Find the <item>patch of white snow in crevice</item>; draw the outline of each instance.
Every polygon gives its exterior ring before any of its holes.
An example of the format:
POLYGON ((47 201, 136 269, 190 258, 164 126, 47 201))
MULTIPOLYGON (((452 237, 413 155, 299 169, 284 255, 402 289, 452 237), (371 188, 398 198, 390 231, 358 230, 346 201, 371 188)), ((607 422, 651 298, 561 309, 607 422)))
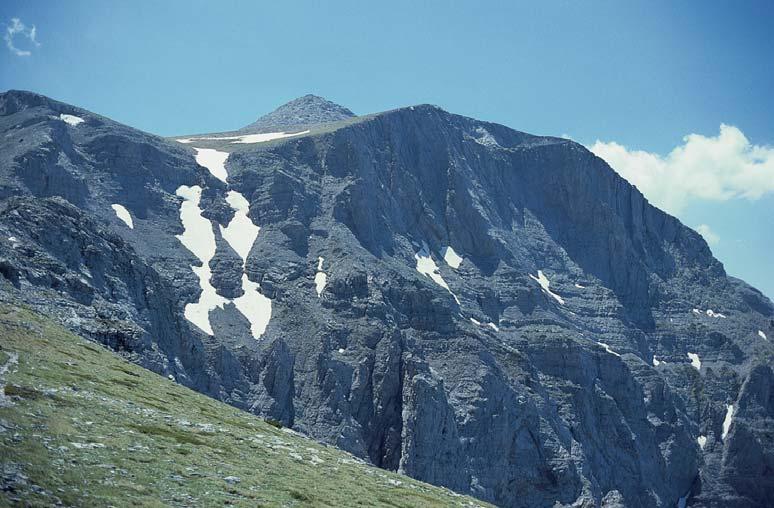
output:
POLYGON ((234 211, 234 216, 226 227, 220 226, 221 234, 226 241, 242 259, 244 268, 248 256, 257 237, 260 231, 260 227, 254 224, 248 215, 249 209, 249 203, 240 192, 230 191, 227 194, 226 200, 234 211))
POLYGON ((214 137, 210 136, 176 139, 176 141, 186 144, 201 140, 227 141, 231 141, 231 144, 249 144, 266 142, 271 140, 288 138, 307 134, 311 131, 309 130, 302 131, 293 133, 279 132, 240 135, 236 136, 216 136, 214 137))
POLYGON ((183 245, 199 259, 201 266, 190 266, 198 277, 200 286, 202 291, 197 302, 191 302, 186 305, 184 313, 187 320, 209 335, 214 335, 209 319, 209 312, 217 307, 222 308, 228 300, 218 294, 210 282, 211 274, 209 263, 214 256, 216 249, 216 244, 211 222, 202 216, 199 204, 201 193, 201 187, 197 186, 190 187, 182 185, 177 189, 176 194, 184 199, 180 209, 180 215, 184 230, 183 234, 177 236, 183 245))
POLYGON ((318 261, 317 270, 314 280, 318 297, 320 297, 327 283, 327 274, 323 270, 324 257, 318 257, 318 261))
POLYGON ((699 435, 697 439, 697 442, 701 450, 704 450, 707 441, 707 437, 703 435, 699 435))
POLYGON ((475 129, 475 132, 480 136, 473 139, 479 144, 491 148, 500 147, 494 136, 490 133, 489 133, 484 127, 480 126, 475 129))
POLYGON ((451 246, 447 246, 444 250, 444 260, 451 268, 458 269, 463 260, 463 258, 457 254, 451 246))
POLYGON ((133 224, 133 220, 129 212, 123 205, 119 204, 112 204, 111 207, 114 211, 117 217, 125 223, 130 229, 134 228, 133 224))
POLYGON ((606 343, 597 341, 596 343, 605 349, 606 351, 607 352, 616 356, 621 357, 621 355, 615 351, 607 344, 606 343))
POLYGON ((59 119, 72 126, 76 126, 85 121, 83 118, 74 115, 66 114, 60 114, 59 119))
POLYGON ((243 295, 233 300, 236 307, 250 323, 252 336, 257 340, 264 333, 271 317, 271 300, 259 291, 260 285, 250 280, 245 270, 248 256, 257 238, 261 228, 253 223, 248 215, 249 209, 249 203, 242 194, 236 191, 228 191, 226 200, 235 212, 234 216, 226 227, 220 226, 222 236, 242 259, 243 263, 242 283, 243 295))
POLYGON ((270 320, 272 311, 271 300, 259 291, 260 284, 250 281, 247 274, 243 272, 242 279, 242 287, 244 294, 233 301, 238 310, 247 318, 251 325, 251 333, 256 340, 264 333, 270 320))
POLYGON ((197 153, 195 158, 197 163, 198 164, 204 167, 216 178, 224 182, 227 182, 228 175, 224 165, 229 156, 229 152, 223 152, 212 149, 202 148, 194 148, 197 153))
POLYGON ((758 330, 758 336, 765 340, 768 340, 767 336, 762 330, 758 330))
POLYGON ((496 324, 492 322, 482 322, 474 318, 470 317, 470 321, 474 324, 478 326, 489 327, 494 330, 494 331, 499 332, 499 326, 496 324))
POLYGON ((460 302, 458 298, 451 290, 446 282, 441 275, 438 267, 432 257, 426 244, 425 244, 419 252, 415 254, 416 264, 416 270, 420 273, 432 279, 435 283, 448 291, 453 297, 459 306, 460 302))
POLYGON ((725 417, 722 426, 722 439, 725 440, 730 429, 733 419, 735 411, 735 408, 733 404, 728 404, 725 417))
POLYGON ((582 284, 575 283, 574 286, 579 289, 586 289, 586 286, 580 285, 582 284))
MULTIPOLYGON (((250 322, 251 334, 258 340, 265 330, 271 317, 271 300, 259 291, 261 285, 250 280, 246 272, 246 260, 261 229, 249 217, 249 203, 241 193, 232 190, 227 193, 226 200, 235 213, 232 219, 227 226, 220 226, 221 235, 243 261, 242 287, 243 295, 231 301, 219 295, 209 282, 211 277, 209 262, 215 255, 216 243, 211 221, 203 217, 199 205, 202 189, 198 186, 191 187, 181 186, 176 193, 185 200, 181 206, 181 218, 184 228, 184 235, 177 235, 180 240, 202 263, 202 267, 192 267, 193 271, 199 276, 202 293, 198 302, 186 304, 185 315, 188 320, 210 335, 214 335, 209 320, 209 312, 216 307, 222 308, 227 302, 233 302, 239 312, 250 322)), ((196 162, 206 168, 213 176, 226 183, 229 175, 224 167, 230 153, 210 149, 194 148, 197 152, 196 162)), ((191 140, 177 140, 181 142, 186 142, 191 140)))
POLYGON ((184 245, 190 251, 201 261, 208 262, 214 257, 216 246, 215 236, 212 230, 212 223, 201 215, 202 211, 199 206, 202 190, 198 185, 190 187, 183 185, 177 189, 176 194, 184 199, 180 211, 181 220, 184 228, 183 234, 176 236, 184 245))
POLYGON ((562 297, 552 292, 549 288, 550 282, 542 271, 543 270, 538 270, 538 276, 536 277, 531 274, 528 275, 540 285, 544 292, 551 296, 558 302, 563 305, 565 303, 562 297))
POLYGON ((723 318, 723 319, 727 318, 727 316, 721 313, 716 312, 712 309, 707 309, 707 310, 703 312, 699 309, 697 308, 693 308, 692 311, 694 314, 699 315, 705 314, 709 317, 714 318, 723 318))
POLYGON ((690 360, 691 365, 698 371, 702 370, 701 369, 701 361, 699 355, 695 353, 692 353, 688 352, 687 355, 690 360))
POLYGON ((662 362, 657 359, 655 355, 654 355, 652 359, 652 363, 654 367, 658 367, 662 362))
POLYGON ((234 137, 235 141, 231 143, 247 144, 265 142, 277 139, 281 139, 303 135, 308 134, 309 130, 293 133, 279 132, 255 134, 252 134, 234 137))

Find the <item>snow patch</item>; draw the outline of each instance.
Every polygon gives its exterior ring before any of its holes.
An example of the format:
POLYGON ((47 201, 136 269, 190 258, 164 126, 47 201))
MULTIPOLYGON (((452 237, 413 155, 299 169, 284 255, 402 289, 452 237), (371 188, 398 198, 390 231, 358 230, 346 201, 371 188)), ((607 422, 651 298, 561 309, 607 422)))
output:
POLYGON ((246 272, 246 261, 261 228, 253 223, 248 215, 249 209, 249 203, 240 192, 228 191, 226 200, 235 212, 234 216, 226 227, 220 226, 222 236, 243 260, 243 268, 242 283, 243 295, 233 300, 236 307, 250 322, 252 335, 257 340, 263 335, 271 317, 271 300, 265 296, 259 291, 260 285, 250 280, 246 272))
POLYGON ((416 269, 419 273, 431 278, 434 282, 448 291, 460 306, 460 302, 458 298, 451 290, 441 275, 438 267, 432 257, 426 244, 425 244, 420 252, 415 254, 416 264, 416 269))
POLYGON ((494 331, 499 332, 499 326, 492 322, 483 323, 474 318, 470 317, 472 318, 469 318, 472 323, 478 326, 484 326, 489 327, 494 330, 494 331))
POLYGON ((734 415, 735 409, 733 404, 728 404, 726 414, 722 426, 722 438, 724 441, 730 429, 734 415))
POLYGON ((694 314, 699 315, 705 314, 709 317, 714 318, 721 318, 726 319, 724 318, 728 317, 721 313, 716 312, 711 309, 707 309, 704 313, 699 309, 695 308, 691 310, 694 314))
POLYGON ((767 338, 767 336, 762 330, 758 330, 758 336, 765 340, 769 340, 767 338))
POLYGON ((479 126, 474 131, 480 136, 474 139, 477 143, 489 148, 500 147, 493 135, 492 135, 483 127, 479 126))
POLYGON ((586 289, 586 286, 580 285, 582 284, 575 283, 574 286, 579 289, 586 289))
POLYGON ((463 260, 463 258, 457 254, 451 246, 447 246, 444 251, 444 259, 447 264, 454 269, 458 269, 463 260))
POLYGON ((307 130, 295 133, 277 132, 241 135, 237 136, 204 137, 184 138, 176 139, 178 142, 187 144, 195 141, 202 140, 231 141, 232 144, 245 144, 260 143, 278 139, 280 139, 308 134, 311 130, 307 130))
POLYGON ((562 297, 552 292, 549 288, 550 282, 541 270, 538 270, 538 276, 536 277, 531 274, 528 275, 540 285, 544 292, 551 296, 562 305, 565 303, 562 297))
POLYGON ((112 204, 111 207, 115 212, 116 216, 121 220, 131 229, 133 229, 133 221, 131 216, 128 210, 123 206, 119 204, 112 204))
POLYGON ((196 162, 207 169, 214 177, 226 183, 228 176, 225 166, 225 163, 230 153, 218 151, 213 149, 199 148, 193 148, 197 151, 196 158, 196 162))
POLYGON ((184 185, 177 189, 176 194, 184 199, 180 209, 180 215, 184 230, 183 234, 177 236, 183 245, 198 258, 202 265, 198 267, 192 265, 191 268, 198 277, 202 292, 197 302, 188 303, 185 308, 184 313, 187 320, 209 335, 214 335, 209 319, 209 312, 217 307, 222 308, 227 301, 224 297, 220 296, 210 282, 211 274, 209 263, 214 256, 216 248, 215 236, 210 221, 202 216, 199 205, 202 189, 198 186, 189 187, 184 185))
POLYGON ((343 354, 345 351, 345 349, 343 348, 339 348, 338 351, 339 354, 343 354))
POLYGON ((231 143, 238 143, 242 144, 266 142, 271 140, 280 139, 308 134, 309 130, 293 133, 278 132, 246 135, 234 137, 236 140, 231 143))
POLYGON ((652 363, 654 367, 658 367, 662 362, 657 359, 655 355, 654 354, 652 361, 652 363))
POLYGON ((698 371, 700 371, 701 367, 701 361, 699 355, 695 353, 690 353, 690 352, 686 354, 689 358, 692 366, 698 371))
POLYGON ((706 436, 702 435, 701 435, 697 437, 697 442, 700 448, 700 449, 704 450, 707 440, 706 436))
POLYGON ((619 357, 621 357, 621 355, 613 350, 608 344, 601 342, 597 341, 596 343, 602 347, 609 353, 619 357))
POLYGON ((199 206, 202 190, 198 185, 190 187, 183 185, 177 189, 176 194, 184 199, 180 211, 181 220, 184 228, 183 234, 177 236, 184 246, 196 256, 199 260, 208 262, 214 256, 216 248, 215 238, 210 221, 202 216, 199 206))
POLYGON ((243 273, 242 278, 242 287, 244 294, 233 301, 239 311, 247 318, 251 325, 251 333, 255 339, 259 339, 265 331, 271 318, 271 300, 259 292, 260 284, 250 281, 247 273, 243 273))
MULTIPOLYGON (((244 295, 232 300, 219 296, 210 282, 211 274, 209 263, 216 253, 216 243, 211 222, 202 216, 199 205, 202 189, 198 186, 180 186, 176 193, 184 199, 180 211, 184 229, 183 235, 177 235, 180 240, 202 263, 201 267, 190 267, 199 276, 202 293, 198 302, 186 304, 185 317, 209 335, 213 335, 208 313, 216 307, 224 308, 225 303, 232 302, 249 322, 252 336, 257 340, 264 333, 271 317, 271 300, 259 291, 260 287, 259 283, 251 281, 246 272, 246 261, 261 228, 252 222, 248 215, 249 211, 249 203, 241 193, 232 190, 227 193, 226 200, 235 213, 228 225, 219 227, 223 238, 241 258, 243 262, 242 287, 244 295)), ((213 176, 226 183, 228 176, 225 165, 230 153, 209 149, 196 148, 196 162, 206 168, 213 176)), ((177 140, 184 143, 190 140, 177 140)))
POLYGON ((240 192, 230 191, 227 194, 226 200, 235 212, 235 215, 226 227, 220 226, 220 230, 223 237, 227 242, 242 259, 244 268, 246 263, 247 257, 260 231, 260 227, 254 224, 248 216, 249 208, 249 203, 240 192))
POLYGON ((324 257, 318 257, 318 261, 317 270, 314 280, 318 297, 320 297, 327 283, 327 274, 323 271, 323 267, 324 257))
POLYGON ((59 118, 66 123, 72 126, 76 126, 84 122, 83 118, 74 115, 66 114, 59 114, 59 118))

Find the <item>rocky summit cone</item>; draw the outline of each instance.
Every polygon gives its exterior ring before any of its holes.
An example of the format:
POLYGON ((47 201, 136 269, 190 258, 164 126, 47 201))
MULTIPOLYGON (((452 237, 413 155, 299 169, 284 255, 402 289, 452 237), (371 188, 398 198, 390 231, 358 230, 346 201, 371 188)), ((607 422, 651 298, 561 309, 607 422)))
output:
POLYGON ((253 132, 271 129, 308 126, 339 121, 356 116, 351 110, 319 96, 308 94, 282 105, 273 111, 261 117, 254 122, 239 130, 246 132, 253 132))

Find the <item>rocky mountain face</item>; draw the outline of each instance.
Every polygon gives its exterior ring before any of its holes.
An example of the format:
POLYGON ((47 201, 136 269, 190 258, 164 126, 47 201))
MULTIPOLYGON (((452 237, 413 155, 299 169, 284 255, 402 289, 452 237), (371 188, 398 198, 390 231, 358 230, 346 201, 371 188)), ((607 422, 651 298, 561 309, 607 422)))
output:
POLYGON ((53 317, 75 332, 108 345, 141 365, 234 406, 270 418, 392 470, 503 506, 771 506, 774 498, 774 304, 760 292, 726 274, 699 234, 657 209, 596 156, 570 140, 530 135, 424 105, 356 118, 345 108, 322 106, 318 98, 301 98, 260 120, 243 134, 167 140, 131 129, 84 110, 29 93, 11 91, 0 98, 0 300, 26 304, 53 317))

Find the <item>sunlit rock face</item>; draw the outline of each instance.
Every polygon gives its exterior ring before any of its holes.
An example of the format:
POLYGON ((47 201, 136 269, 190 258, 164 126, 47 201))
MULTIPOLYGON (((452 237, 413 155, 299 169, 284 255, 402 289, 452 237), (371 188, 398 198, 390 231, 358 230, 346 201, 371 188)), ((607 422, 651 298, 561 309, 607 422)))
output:
POLYGON ((320 98, 301 98, 244 132, 159 138, 35 94, 8 91, 0 97, 0 298, 39 308, 81 334, 112 347, 142 365, 203 392, 347 450, 375 464, 505 506, 765 506, 774 491, 772 425, 774 306, 763 294, 726 274, 698 234, 654 207, 601 160, 571 140, 534 136, 422 105, 359 118, 320 98))

